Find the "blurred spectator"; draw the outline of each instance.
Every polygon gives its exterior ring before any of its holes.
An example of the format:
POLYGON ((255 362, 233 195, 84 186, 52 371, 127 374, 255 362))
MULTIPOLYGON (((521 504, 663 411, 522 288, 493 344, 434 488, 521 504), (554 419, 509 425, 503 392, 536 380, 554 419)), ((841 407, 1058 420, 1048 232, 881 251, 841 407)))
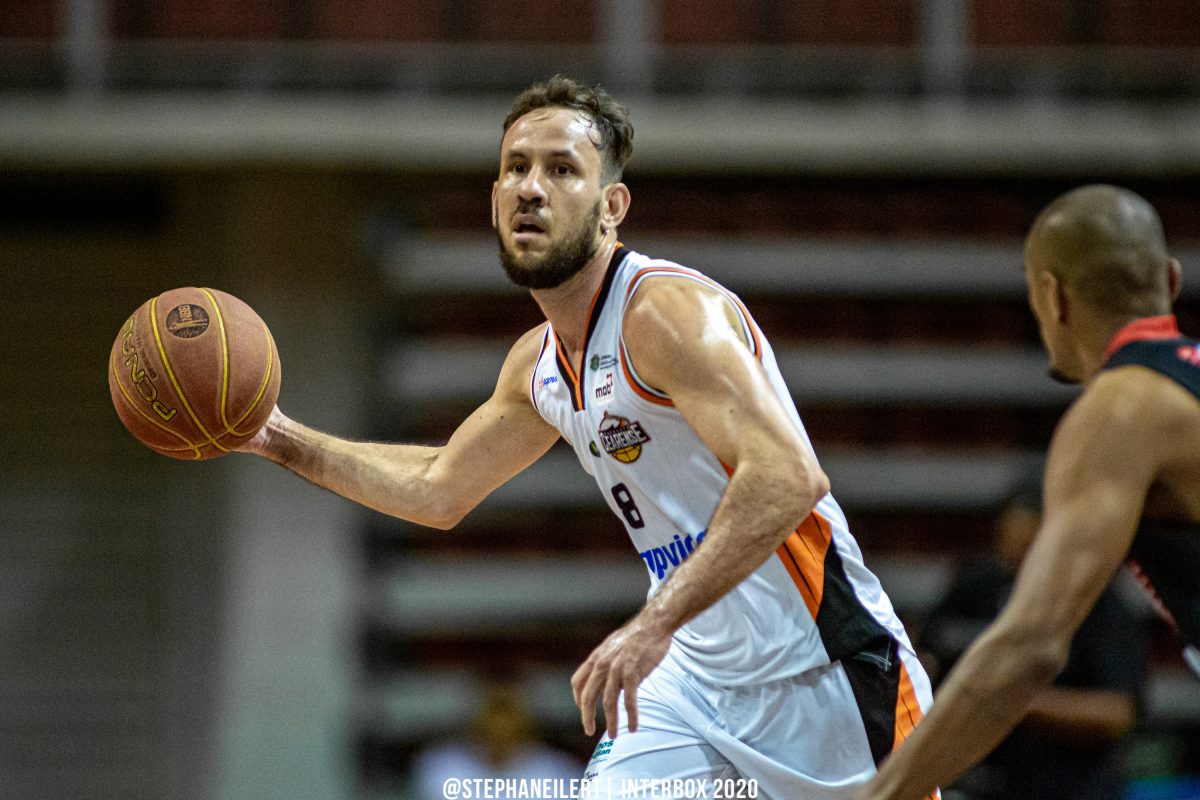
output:
MULTIPOLYGON (((1073 639, 1069 661, 1055 683, 1036 700, 1028 716, 987 760, 957 782, 944 796, 980 800, 1022 797, 1067 798, 1074 800, 1115 800, 1124 794, 1118 749, 1119 740, 1134 725, 1146 676, 1147 642, 1140 618, 1110 585, 1073 639)), ((998 519, 994 551, 968 559, 959 566, 947 594, 927 618, 921 637, 922 658, 928 656, 931 677, 937 685, 972 641, 999 614, 1011 590, 1015 575, 1040 522, 1041 490, 1029 485, 1010 498, 998 519)))
POLYGON ((569 755, 545 744, 536 737, 534 721, 523 700, 518 686, 511 683, 491 683, 484 691, 478 712, 472 721, 467 736, 460 740, 435 745, 419 754, 414 761, 412 778, 419 800, 444 800, 443 785, 447 779, 562 779, 565 798, 570 796, 570 780, 582 778, 584 765, 569 755))

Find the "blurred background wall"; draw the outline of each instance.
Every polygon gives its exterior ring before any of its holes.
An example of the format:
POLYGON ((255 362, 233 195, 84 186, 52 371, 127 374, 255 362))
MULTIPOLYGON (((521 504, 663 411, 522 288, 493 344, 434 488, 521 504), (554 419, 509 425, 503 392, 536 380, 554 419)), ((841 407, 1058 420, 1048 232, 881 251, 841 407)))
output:
MULTIPOLYGON (((516 91, 557 71, 604 84, 631 107, 638 137, 626 178, 635 199, 622 239, 632 248, 702 268, 743 295, 776 347, 789 385, 868 559, 914 631, 944 589, 955 561, 989 546, 999 503, 1039 465, 1053 425, 1074 393, 1049 381, 1022 289, 1021 237, 1038 209, 1066 188, 1097 179, 1130 185, 1157 205, 1184 269, 1183 330, 1200 331, 1194 272, 1200 259, 1200 11, 1193 0, 729 0, 518 0, 13 0, 0 5, 0 280, 4 424, 0 510, 0 796, 20 798, 366 799, 413 795, 412 757, 435 740, 461 738, 487 685, 515 680, 543 739, 582 760, 593 745, 579 733, 567 677, 593 646, 640 605, 647 581, 620 528, 568 451, 557 449, 447 534, 367 513, 248 456, 184 465, 144 450, 121 429, 104 390, 107 352, 124 318, 149 296, 178 285, 217 286, 251 303, 270 324, 282 354, 284 411, 341 436, 439 442, 488 393, 509 342, 539 319, 534 303, 506 285, 496 265, 487 202, 504 112, 516 91)), ((1142 717, 1122 756, 1137 779, 1200 772, 1200 691, 1183 672, 1166 629, 1147 618, 1154 651, 1142 717)))

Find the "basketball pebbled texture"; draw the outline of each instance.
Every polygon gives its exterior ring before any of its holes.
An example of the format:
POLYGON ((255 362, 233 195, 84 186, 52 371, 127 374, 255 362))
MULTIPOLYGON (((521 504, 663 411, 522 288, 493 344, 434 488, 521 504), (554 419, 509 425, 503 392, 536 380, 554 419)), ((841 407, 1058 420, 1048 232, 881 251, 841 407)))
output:
POLYGON ((114 406, 123 424, 138 440, 155 451, 177 459, 198 460, 217 458, 249 440, 266 422, 278 398, 281 371, 277 349, 268 327, 251 307, 235 297, 215 289, 188 287, 169 290, 143 303, 120 328, 109 358, 108 380, 114 406))

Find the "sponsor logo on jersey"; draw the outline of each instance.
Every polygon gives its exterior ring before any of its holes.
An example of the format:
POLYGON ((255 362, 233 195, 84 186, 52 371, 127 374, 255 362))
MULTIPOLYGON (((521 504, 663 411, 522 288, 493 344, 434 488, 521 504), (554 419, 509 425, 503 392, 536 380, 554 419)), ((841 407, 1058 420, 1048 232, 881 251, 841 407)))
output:
POLYGON ((678 535, 674 535, 674 540, 665 547, 655 547, 639 553, 645 562, 650 573, 661 580, 670 568, 679 566, 693 551, 705 537, 707 531, 702 531, 694 537, 689 534, 682 538, 678 535))
POLYGON ((550 385, 558 382, 558 377, 551 375, 543 378, 539 383, 539 388, 544 388, 550 385))
POLYGON ((602 382, 594 387, 594 406, 606 405, 612 402, 614 395, 614 372, 610 370, 606 373, 602 382))
POLYGON ((615 356, 610 354, 601 355, 597 354, 592 356, 589 362, 589 366, 592 371, 597 371, 601 369, 609 369, 615 367, 617 360, 615 356))
POLYGON ((616 459, 624 463, 633 463, 640 457, 643 445, 652 440, 637 421, 633 421, 605 412, 599 425, 598 436, 602 448, 616 459))
POLYGON ((594 440, 589 441, 589 450, 594 457, 599 458, 601 457, 601 453, 598 446, 594 440))
POLYGON ((1200 348, 1190 345, 1182 345, 1176 349, 1176 354, 1179 359, 1193 366, 1200 366, 1200 348))

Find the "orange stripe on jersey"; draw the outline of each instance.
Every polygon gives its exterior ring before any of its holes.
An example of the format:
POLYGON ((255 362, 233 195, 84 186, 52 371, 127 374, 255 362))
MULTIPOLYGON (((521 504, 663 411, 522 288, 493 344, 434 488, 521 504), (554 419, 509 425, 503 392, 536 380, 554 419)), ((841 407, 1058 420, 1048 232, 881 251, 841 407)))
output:
POLYGON ((571 383, 571 390, 576 401, 576 408, 579 409, 583 408, 582 391, 580 381, 575 372, 559 337, 555 333, 554 337, 560 369, 564 373, 564 377, 571 383))
MULTIPOLYGON (((824 593, 824 567, 826 555, 832 543, 832 529, 829 522, 815 508, 776 550, 777 554, 802 596, 812 618, 816 621, 824 593)), ((727 475, 731 477, 734 470, 730 465, 720 462, 727 475)))
POLYGON ((612 254, 599 287, 595 291, 589 305, 584 336, 582 343, 579 368, 575 368, 568 356, 567 351, 556 331, 554 335, 560 371, 571 384, 573 404, 576 411, 582 411, 584 407, 584 395, 582 391, 582 379, 585 373, 583 369, 590 343, 597 321, 596 315, 598 308, 606 302, 618 265, 624 261, 628 251, 618 242, 612 254))
POLYGON ((902 660, 899 665, 900 674, 895 713, 895 736, 893 746, 893 750, 899 747, 912 732, 923 717, 923 713, 918 702, 915 689, 905 665, 902 660))
POLYGON ((675 267, 666 267, 659 266, 643 268, 636 273, 630 281, 625 300, 626 304, 638 287, 640 279, 648 273, 665 273, 678 275, 696 280, 718 291, 731 301, 739 311, 749 332, 751 339, 750 344, 755 355, 760 361, 763 357, 761 343, 755 324, 748 310, 740 300, 730 291, 706 276, 675 267))
POLYGON ((800 592, 813 619, 817 618, 824 592, 824 570, 825 558, 832 541, 832 533, 828 522, 814 509, 776 551, 780 559, 800 592))

